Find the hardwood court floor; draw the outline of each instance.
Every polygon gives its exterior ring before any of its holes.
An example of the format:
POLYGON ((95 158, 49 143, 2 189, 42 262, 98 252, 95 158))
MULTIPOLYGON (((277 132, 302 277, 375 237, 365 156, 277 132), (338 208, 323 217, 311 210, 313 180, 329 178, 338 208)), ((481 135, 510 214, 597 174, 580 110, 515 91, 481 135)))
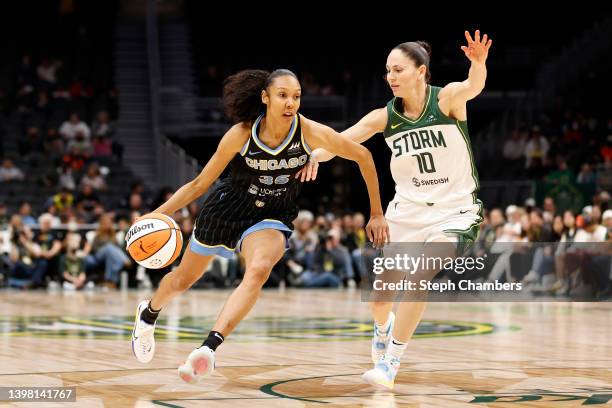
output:
POLYGON ((0 291, 0 386, 77 386, 77 403, 0 403, 0 406, 67 407, 319 407, 329 406, 394 407, 573 407, 592 405, 612 406, 612 305, 608 303, 430 303, 413 342, 409 344, 393 392, 377 392, 361 381, 360 375, 370 367, 369 350, 371 327, 367 304, 361 303, 359 291, 266 290, 251 314, 217 351, 217 371, 212 377, 196 386, 183 383, 176 374, 176 369, 192 349, 201 343, 227 295, 228 291, 189 291, 164 310, 156 331, 157 351, 154 360, 148 365, 139 364, 131 354, 130 338, 135 305, 148 293, 126 292, 57 293, 0 291))

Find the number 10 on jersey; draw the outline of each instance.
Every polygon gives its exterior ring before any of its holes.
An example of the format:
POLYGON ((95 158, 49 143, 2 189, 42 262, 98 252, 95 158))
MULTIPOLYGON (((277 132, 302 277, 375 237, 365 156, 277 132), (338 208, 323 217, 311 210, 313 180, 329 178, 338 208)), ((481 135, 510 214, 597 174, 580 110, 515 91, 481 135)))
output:
POLYGON ((432 173, 436 172, 432 153, 425 152, 418 154, 414 154, 411 156, 416 158, 418 162, 420 173, 432 173))

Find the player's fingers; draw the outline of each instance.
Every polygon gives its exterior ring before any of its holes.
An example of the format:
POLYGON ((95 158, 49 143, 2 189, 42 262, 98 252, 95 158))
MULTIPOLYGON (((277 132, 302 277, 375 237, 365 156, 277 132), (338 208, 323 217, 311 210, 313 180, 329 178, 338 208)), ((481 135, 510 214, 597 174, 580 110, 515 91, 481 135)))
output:
POLYGON ((368 238, 370 242, 373 242, 372 230, 370 225, 368 224, 366 227, 366 233, 368 238))
POLYGON ((377 245, 378 247, 382 247, 384 242, 384 237, 383 235, 384 231, 383 227, 379 227, 377 232, 378 236, 377 239, 378 243, 377 245))
POLYGON ((482 39, 482 44, 486 45, 488 40, 488 35, 486 34, 485 33, 482 39))
POLYGON ((465 34, 466 39, 468 43, 468 45, 472 43, 473 41, 473 40, 469 32, 469 31, 466 30, 464 34, 465 34))
POLYGON ((492 44, 492 40, 490 38, 486 46, 486 49, 489 50, 489 48, 490 48, 492 44))
POLYGON ((475 35, 475 42, 479 43, 480 41, 480 31, 478 30, 476 30, 475 35))
POLYGON ((310 161, 306 167, 306 181, 311 181, 312 177, 312 173, 314 165, 314 163, 310 161))
POLYGON ((316 164, 313 169, 312 174, 312 180, 314 181, 316 178, 318 173, 318 169, 319 165, 317 164, 316 164))
POLYGON ((309 181, 314 181, 318 165, 316 162, 313 162, 310 167, 308 173, 309 181))

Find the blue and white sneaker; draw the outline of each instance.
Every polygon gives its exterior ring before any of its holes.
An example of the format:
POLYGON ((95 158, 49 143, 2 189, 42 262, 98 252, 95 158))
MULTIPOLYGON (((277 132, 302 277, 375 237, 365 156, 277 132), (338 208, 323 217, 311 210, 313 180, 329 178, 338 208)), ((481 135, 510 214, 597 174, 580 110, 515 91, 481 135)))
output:
POLYGON ((198 382, 203 378, 211 375, 215 368, 215 352, 207 346, 201 346, 191 352, 186 361, 183 365, 179 367, 178 372, 181 379, 187 383, 194 384, 198 382))
POLYGON ((375 366, 374 368, 364 373, 362 377, 364 381, 374 386, 390 390, 394 387, 394 381, 399 369, 400 363, 399 359, 385 355, 375 366))
POLYGON ((154 336, 155 324, 152 325, 147 323, 140 318, 143 310, 149 306, 149 300, 144 300, 138 304, 136 313, 134 326, 132 334, 132 347, 133 353, 139 362, 143 363, 147 363, 151 361, 155 353, 155 341, 154 336))
POLYGON ((385 333, 380 332, 374 323, 374 336, 372 340, 371 353, 372 360, 375 365, 379 360, 383 358, 387 350, 388 343, 390 340, 392 331, 394 326, 395 316, 393 312, 390 312, 390 323, 388 328, 385 333))

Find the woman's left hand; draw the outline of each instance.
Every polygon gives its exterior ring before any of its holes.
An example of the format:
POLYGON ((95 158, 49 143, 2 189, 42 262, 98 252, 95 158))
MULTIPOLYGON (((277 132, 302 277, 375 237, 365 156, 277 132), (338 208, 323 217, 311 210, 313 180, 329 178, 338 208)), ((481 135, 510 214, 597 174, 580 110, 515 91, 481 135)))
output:
POLYGON ((377 249, 381 247, 387 242, 389 242, 390 237, 388 224, 383 214, 371 216, 369 221, 365 229, 368 237, 377 249))
POLYGON ((481 39, 479 30, 476 30, 475 35, 473 40, 468 31, 465 31, 465 35, 467 42, 467 46, 462 46, 461 48, 464 52, 466 56, 471 62, 484 64, 488 56, 488 52, 492 44, 492 40, 488 38, 486 33, 481 39))

